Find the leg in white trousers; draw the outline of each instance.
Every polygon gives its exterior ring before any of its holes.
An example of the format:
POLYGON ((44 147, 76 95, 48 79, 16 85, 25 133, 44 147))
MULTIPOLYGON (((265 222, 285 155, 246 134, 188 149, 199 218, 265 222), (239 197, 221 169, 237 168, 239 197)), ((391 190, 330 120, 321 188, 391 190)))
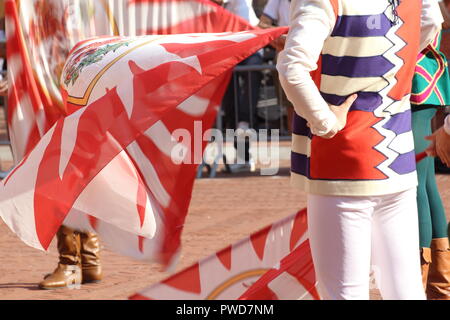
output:
POLYGON ((320 295, 324 299, 369 299, 369 277, 372 264, 377 283, 380 289, 383 299, 426 299, 421 280, 421 275, 419 251, 419 238, 416 196, 416 188, 406 191, 389 195, 365 197, 344 197, 338 196, 308 195, 308 222, 310 242, 320 295))

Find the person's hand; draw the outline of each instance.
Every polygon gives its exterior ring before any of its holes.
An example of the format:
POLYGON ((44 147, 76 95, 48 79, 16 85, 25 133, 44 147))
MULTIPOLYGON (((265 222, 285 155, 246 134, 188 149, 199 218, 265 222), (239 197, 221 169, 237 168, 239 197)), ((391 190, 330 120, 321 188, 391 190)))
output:
POLYGON ((262 29, 265 29, 274 27, 273 24, 274 21, 269 17, 264 14, 262 14, 260 18, 260 20, 258 24, 258 27, 262 29))
POLYGON ((283 35, 279 37, 271 42, 270 45, 276 49, 276 51, 282 51, 284 49, 287 37, 286 35, 283 35))
POLYGON ((8 92, 8 84, 7 80, 1 80, 0 83, 0 96, 7 96, 8 92))
POLYGON ((335 115, 337 119, 337 121, 333 129, 325 135, 320 137, 327 139, 330 139, 334 137, 337 133, 345 127, 347 122, 347 117, 349 110, 357 98, 357 94, 354 94, 349 97, 348 97, 344 103, 339 106, 331 105, 329 105, 330 109, 335 115))
POLYGON ((440 128, 431 135, 424 138, 432 142, 431 143, 430 146, 425 150, 428 155, 435 157, 439 157, 443 163, 450 167, 450 135, 447 134, 443 127, 440 128))

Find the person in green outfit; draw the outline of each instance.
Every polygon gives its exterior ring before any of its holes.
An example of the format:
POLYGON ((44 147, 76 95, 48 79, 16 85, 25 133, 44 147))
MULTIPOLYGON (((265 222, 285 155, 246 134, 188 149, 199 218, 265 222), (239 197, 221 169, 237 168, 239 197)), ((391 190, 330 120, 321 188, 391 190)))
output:
MULTIPOLYGON (((447 222, 444 207, 436 184, 434 158, 429 157, 417 163, 418 185, 417 197, 419 217, 420 245, 423 282, 428 299, 450 300, 450 255, 449 242, 447 234, 447 222)), ((450 80, 446 56, 440 52, 441 32, 439 32, 432 43, 419 54, 414 77, 411 97, 412 111, 412 124, 416 154, 426 151, 430 144, 426 138, 432 134, 431 121, 439 107, 450 105, 450 80)))

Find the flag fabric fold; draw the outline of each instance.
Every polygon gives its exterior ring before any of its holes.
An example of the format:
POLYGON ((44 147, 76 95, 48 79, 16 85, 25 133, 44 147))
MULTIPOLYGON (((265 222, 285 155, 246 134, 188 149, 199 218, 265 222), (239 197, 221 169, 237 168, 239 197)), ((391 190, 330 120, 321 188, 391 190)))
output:
POLYGON ((192 135, 196 121, 201 121, 200 136, 211 126, 230 75, 230 68, 283 31, 230 35, 195 35, 176 37, 139 37, 148 34, 235 32, 254 29, 244 20, 208 0, 24 0, 20 1, 6 0, 7 51, 9 80, 8 123, 14 159, 18 165, 0 185, 1 217, 20 238, 33 247, 46 249, 61 222, 76 228, 99 232, 103 241, 117 251, 139 259, 154 260, 167 264, 177 252, 183 223, 189 204, 196 167, 195 161, 173 162, 172 148, 182 153, 185 161, 203 150, 207 141, 201 141, 195 152, 187 141, 179 143, 171 136, 176 130, 192 135))
POLYGON ((74 48, 62 72, 65 108, 71 112, 67 117, 59 119, 0 185, 0 214, 6 224, 28 244, 41 249, 47 249, 60 224, 96 231, 107 245, 113 248, 119 247, 133 257, 169 264, 179 250, 181 232, 189 204, 197 165, 193 159, 202 153, 207 141, 203 136, 213 123, 230 75, 230 70, 238 63, 285 32, 285 28, 234 33, 98 38, 84 41, 74 48), (129 249, 119 237, 122 232, 127 239, 133 239, 135 246, 129 249), (196 149, 195 129, 200 123, 200 146, 196 149), (185 136, 174 138, 173 133, 177 130, 184 130, 185 136))

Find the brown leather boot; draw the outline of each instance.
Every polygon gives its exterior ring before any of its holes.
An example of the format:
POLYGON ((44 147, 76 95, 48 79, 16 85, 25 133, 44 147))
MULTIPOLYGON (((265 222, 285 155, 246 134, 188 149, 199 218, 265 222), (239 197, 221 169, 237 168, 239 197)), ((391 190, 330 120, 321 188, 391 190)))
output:
POLYGON ((450 300, 450 255, 449 242, 448 238, 439 238, 437 239, 433 239, 431 245, 432 262, 430 266, 428 279, 427 292, 427 298, 431 300, 450 300))
POLYGON ((81 254, 82 272, 83 283, 101 282, 102 278, 102 271, 99 254, 100 250, 100 245, 98 237, 95 233, 87 232, 85 233, 80 233, 81 244, 81 248, 80 252, 81 254))
POLYGON ((424 290, 428 289, 427 288, 428 276, 430 263, 432 262, 431 252, 431 248, 422 247, 420 250, 421 259, 422 279, 424 290))
POLYGON ((42 289, 52 289, 65 288, 80 285, 82 280, 80 252, 80 238, 77 232, 65 226, 61 226, 57 233, 57 246, 59 254, 59 262, 57 267, 54 272, 44 277, 44 280, 39 283, 39 287, 42 289))

